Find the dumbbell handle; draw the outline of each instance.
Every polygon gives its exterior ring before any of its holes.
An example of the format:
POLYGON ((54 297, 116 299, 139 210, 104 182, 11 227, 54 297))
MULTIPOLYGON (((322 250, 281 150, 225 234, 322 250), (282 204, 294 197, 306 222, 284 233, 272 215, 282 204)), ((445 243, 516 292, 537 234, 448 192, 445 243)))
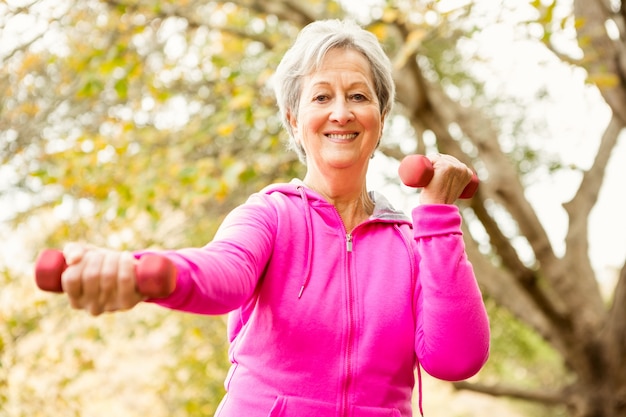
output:
MULTIPOLYGON (((398 173, 403 183, 408 186, 416 188, 424 187, 428 185, 434 176, 434 169, 431 161, 426 156, 417 154, 407 156, 402 160, 398 169, 398 173)), ((471 180, 462 192, 459 198, 466 199, 472 198, 478 188, 479 182, 477 175, 473 173, 471 180)))
MULTIPOLYGON (((171 294, 174 290, 176 283, 176 268, 172 261, 165 257, 154 254, 146 254, 141 257, 135 267, 136 284, 136 288, 139 293, 149 298, 164 298, 171 294)), ((67 265, 62 251, 51 249, 46 249, 40 253, 36 262, 35 269, 35 276, 36 284, 41 290, 58 293, 63 292, 61 276, 67 265)))

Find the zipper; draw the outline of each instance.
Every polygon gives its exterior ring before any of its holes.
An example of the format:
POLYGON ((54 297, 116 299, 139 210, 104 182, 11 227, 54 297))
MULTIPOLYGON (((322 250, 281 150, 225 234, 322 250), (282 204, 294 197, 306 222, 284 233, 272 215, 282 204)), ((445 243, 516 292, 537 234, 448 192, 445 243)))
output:
POLYGON ((343 387, 342 406, 341 415, 345 417, 349 417, 349 388, 351 384, 353 368, 353 364, 354 324, 354 302, 352 268, 351 269, 353 246, 353 238, 352 234, 348 232, 345 237, 346 239, 346 254, 347 252, 346 279, 348 304, 347 313, 348 317, 347 340, 345 360, 345 382, 343 387))
POLYGON ((347 340, 345 360, 345 381, 343 385, 342 402, 340 412, 340 416, 345 417, 349 417, 350 412, 349 403, 349 388, 351 384, 353 368, 354 320, 354 299, 352 281, 352 267, 351 269, 353 246, 353 237, 352 233, 348 231, 338 211, 335 206, 335 211, 342 225, 343 231, 345 231, 345 244, 347 259, 346 272, 347 300, 348 304, 347 313, 348 317, 347 340))

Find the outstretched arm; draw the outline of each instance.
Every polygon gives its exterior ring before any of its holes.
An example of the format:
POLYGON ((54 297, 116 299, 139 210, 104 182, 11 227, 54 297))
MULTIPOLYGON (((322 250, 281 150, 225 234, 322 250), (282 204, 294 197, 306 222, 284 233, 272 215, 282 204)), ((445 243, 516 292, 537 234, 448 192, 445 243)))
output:
MULTIPOLYGON (((167 298, 147 300, 169 308, 201 314, 225 314, 239 307, 251 297, 262 274, 273 247, 276 217, 274 211, 268 207, 263 196, 255 195, 248 202, 232 211, 226 218, 220 227, 213 241, 201 248, 190 248, 173 251, 160 251, 155 253, 165 256, 175 264, 178 273, 175 291, 167 298)), ((139 257, 152 252, 140 252, 135 255, 139 257)))

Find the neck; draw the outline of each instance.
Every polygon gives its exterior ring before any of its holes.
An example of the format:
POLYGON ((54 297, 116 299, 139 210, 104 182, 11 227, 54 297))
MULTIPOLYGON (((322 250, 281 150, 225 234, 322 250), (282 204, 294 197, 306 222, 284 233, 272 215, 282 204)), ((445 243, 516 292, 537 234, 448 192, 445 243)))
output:
POLYGON ((314 178, 307 174, 303 181, 307 187, 315 191, 325 198, 329 203, 335 206, 342 220, 347 231, 351 231, 359 224, 368 219, 373 212, 374 204, 366 190, 366 185, 364 180, 353 183, 346 181, 344 176, 343 181, 326 181, 326 177, 314 178))

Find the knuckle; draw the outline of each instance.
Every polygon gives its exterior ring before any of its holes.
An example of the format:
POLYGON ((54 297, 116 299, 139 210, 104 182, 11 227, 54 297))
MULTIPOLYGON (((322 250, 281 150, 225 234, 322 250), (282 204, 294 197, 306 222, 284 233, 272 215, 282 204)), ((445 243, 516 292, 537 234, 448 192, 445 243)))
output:
POLYGON ((108 313, 116 312, 121 310, 120 304, 111 302, 111 303, 106 304, 104 307, 104 311, 108 313))
POLYGON ((119 309, 124 311, 132 309, 135 305, 137 305, 140 300, 136 297, 136 296, 133 295, 126 297, 121 297, 118 304, 119 305, 119 309))
POLYGON ((92 303, 87 307, 87 311, 93 316, 98 316, 103 313, 103 308, 97 303, 92 303))
POLYGON ((62 274, 61 279, 62 287, 64 291, 70 298, 74 298, 80 296, 82 290, 82 286, 81 282, 80 277, 72 267, 70 267, 62 274))

